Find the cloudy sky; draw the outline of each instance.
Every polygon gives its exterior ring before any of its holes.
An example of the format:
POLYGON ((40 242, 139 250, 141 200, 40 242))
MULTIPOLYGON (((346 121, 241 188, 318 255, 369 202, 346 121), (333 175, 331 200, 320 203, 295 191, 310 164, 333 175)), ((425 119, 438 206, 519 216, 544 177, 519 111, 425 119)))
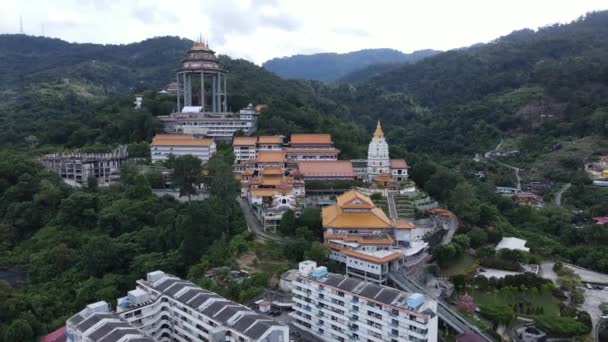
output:
POLYGON ((41 35, 44 26, 45 35, 60 38, 71 42, 128 43, 156 36, 174 35, 195 39, 201 33, 219 53, 247 59, 259 64, 274 57, 321 52, 345 52, 368 48, 392 48, 407 52, 428 48, 443 50, 489 41, 517 29, 542 27, 549 24, 569 22, 589 11, 608 8, 606 0, 416 0, 154 0, 3 0, 0 15, 0 33, 15 33, 19 31, 19 16, 23 18, 24 31, 28 34, 41 35))

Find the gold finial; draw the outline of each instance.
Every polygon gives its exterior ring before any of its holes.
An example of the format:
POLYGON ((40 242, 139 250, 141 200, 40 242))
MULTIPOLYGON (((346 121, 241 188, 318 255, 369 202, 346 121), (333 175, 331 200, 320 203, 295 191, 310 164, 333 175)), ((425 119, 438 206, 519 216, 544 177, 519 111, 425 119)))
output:
POLYGON ((380 120, 378 120, 376 129, 374 133, 374 137, 378 137, 379 138, 383 137, 383 133, 381 125, 380 120))

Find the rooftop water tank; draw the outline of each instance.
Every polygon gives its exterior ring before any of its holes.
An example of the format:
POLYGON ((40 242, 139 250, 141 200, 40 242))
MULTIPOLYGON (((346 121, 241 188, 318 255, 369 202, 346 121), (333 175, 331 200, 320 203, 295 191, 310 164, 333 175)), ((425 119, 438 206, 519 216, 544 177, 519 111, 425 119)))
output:
POLYGON ((86 309, 88 314, 90 315, 94 313, 100 313, 109 312, 109 306, 107 302, 103 301, 98 302, 87 305, 86 309))
POLYGON ((299 268, 298 270, 300 274, 307 277, 311 275, 312 271, 317 267, 316 262, 308 260, 299 263, 299 268))
POLYGON ((407 303, 408 307, 416 309, 420 307, 424 303, 425 299, 423 295, 419 293, 412 293, 414 294, 410 294, 407 298, 407 303))
POLYGON ((148 293, 145 291, 141 289, 136 289, 128 292, 128 299, 130 303, 130 304, 137 305, 141 304, 147 301, 148 299, 148 293))
POLYGON ((322 266, 318 267, 316 267, 312 272, 312 276, 315 278, 320 278, 324 276, 328 273, 327 268, 328 267, 322 266))
POLYGON ((158 271, 150 272, 147 275, 147 280, 149 283, 153 283, 159 280, 166 275, 165 274, 163 271, 157 270, 158 271))

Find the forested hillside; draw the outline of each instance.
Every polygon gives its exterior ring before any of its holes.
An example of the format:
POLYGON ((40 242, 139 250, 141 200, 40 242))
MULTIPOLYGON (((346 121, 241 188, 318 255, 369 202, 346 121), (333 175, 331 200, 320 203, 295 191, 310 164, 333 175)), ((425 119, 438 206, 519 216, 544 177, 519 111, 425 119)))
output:
POLYGON ((70 43, 57 39, 30 36, 19 34, 5 34, 0 36, 0 89, 15 88, 33 83, 62 80, 76 80, 92 84, 107 92, 117 92, 164 87, 172 78, 174 70, 183 56, 184 51, 192 45, 192 41, 175 37, 160 37, 148 39, 141 42, 124 45, 111 45, 70 43))
POLYGON ((390 140, 404 144, 410 150, 448 153, 479 152, 497 142, 500 135, 525 133, 555 136, 568 135, 581 136, 605 131, 608 97, 608 11, 591 13, 570 24, 548 26, 537 31, 527 30, 517 31, 487 44, 445 52, 410 65, 401 66, 361 83, 336 85, 328 96, 351 109, 348 116, 370 127, 377 116, 386 122, 390 140))
MULTIPOLYGON (((24 269, 28 278, 22 286, 14 289, 0 281, 0 342, 34 341, 38 335, 63 325, 65 319, 91 301, 114 300, 147 271, 161 268, 210 287, 203 273, 211 266, 237 265, 235 259, 247 249, 262 248, 277 266, 266 273, 275 275, 309 253, 312 241, 321 237, 318 209, 300 217, 288 244, 255 244, 246 233, 242 216, 234 199, 239 191, 232 180, 230 148, 224 147, 205 168, 211 199, 186 203, 152 195, 150 183, 155 179, 126 167, 120 183, 104 189, 92 183, 80 189, 71 189, 34 160, 41 153, 62 149, 103 150, 121 142, 146 150, 151 137, 162 128, 156 117, 174 110, 174 98, 156 92, 174 77, 174 68, 193 42, 167 36, 122 46, 67 43, 59 40, 18 35, 0 35, 0 245, 0 268, 24 269), (144 108, 132 110, 134 91, 144 93, 144 108)), ((458 216, 461 226, 459 239, 476 248, 497 243, 501 236, 525 237, 533 253, 531 262, 552 257, 608 273, 608 229, 589 223, 591 215, 608 215, 608 189, 590 188, 579 161, 566 159, 558 161, 570 168, 565 177, 575 190, 563 195, 581 211, 551 206, 541 209, 517 205, 511 199, 495 194, 495 185, 511 181, 513 176, 498 165, 471 162, 472 153, 490 150, 503 138, 519 138, 522 145, 544 152, 547 145, 580 137, 602 140, 608 135, 608 12, 596 12, 567 25, 550 26, 537 31, 521 30, 487 44, 441 53, 408 66, 374 67, 353 82, 330 85, 317 81, 285 80, 250 62, 221 57, 221 64, 229 71, 228 90, 229 107, 234 111, 250 102, 270 105, 260 116, 258 133, 330 132, 343 158, 363 158, 376 120, 381 117, 393 158, 406 158, 415 183, 458 216), (483 166, 488 178, 480 181, 474 173, 483 166)), ((267 277, 253 275, 249 282, 211 289, 236 300, 252 299, 269 282, 267 277)), ((454 243, 435 250, 436 259, 456 259, 464 250, 454 243)))
POLYGON ((415 62, 426 57, 439 53, 439 51, 431 50, 419 50, 408 54, 392 49, 366 49, 363 50, 340 54, 336 53, 320 53, 308 55, 298 55, 272 59, 263 63, 263 67, 286 79, 306 79, 324 81, 333 81, 338 80, 352 73, 365 68, 371 65, 380 64, 401 64, 415 62))

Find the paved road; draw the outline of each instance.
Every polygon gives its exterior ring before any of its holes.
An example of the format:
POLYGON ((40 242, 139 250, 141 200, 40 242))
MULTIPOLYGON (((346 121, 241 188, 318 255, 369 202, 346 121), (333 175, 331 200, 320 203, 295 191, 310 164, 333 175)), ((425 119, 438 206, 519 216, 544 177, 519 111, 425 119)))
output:
POLYGON ((516 178, 516 186, 518 190, 521 190, 521 184, 520 169, 517 167, 507 164, 496 159, 491 156, 491 152, 499 150, 503 143, 503 142, 502 138, 498 145, 494 148, 494 150, 486 152, 484 155, 486 159, 490 159, 503 166, 509 168, 513 170, 516 178))
POLYGON ((271 234, 265 232, 261 224, 255 216, 255 215, 247 200, 242 198, 238 198, 239 204, 244 215, 248 228, 248 230, 255 234, 259 239, 264 240, 278 242, 278 243, 285 242, 284 238, 271 234))
POLYGON ((459 227, 459 223, 458 218, 454 215, 453 215, 448 224, 449 225, 448 232, 443 236, 442 240, 441 245, 445 245, 451 242, 453 235, 455 234, 459 227))
POLYGON ((571 184, 569 183, 567 183, 556 193, 554 201, 554 204, 561 207, 562 197, 563 193, 568 190, 571 186, 571 184))
POLYGON ((486 341, 495 341, 492 337, 487 334, 468 321, 453 309, 444 301, 435 297, 419 284, 412 280, 407 278, 408 277, 401 273, 389 273, 389 278, 396 284, 405 291, 423 293, 433 298, 437 301, 438 305, 437 311, 439 318, 459 333, 468 332, 474 332, 478 334, 486 341))

